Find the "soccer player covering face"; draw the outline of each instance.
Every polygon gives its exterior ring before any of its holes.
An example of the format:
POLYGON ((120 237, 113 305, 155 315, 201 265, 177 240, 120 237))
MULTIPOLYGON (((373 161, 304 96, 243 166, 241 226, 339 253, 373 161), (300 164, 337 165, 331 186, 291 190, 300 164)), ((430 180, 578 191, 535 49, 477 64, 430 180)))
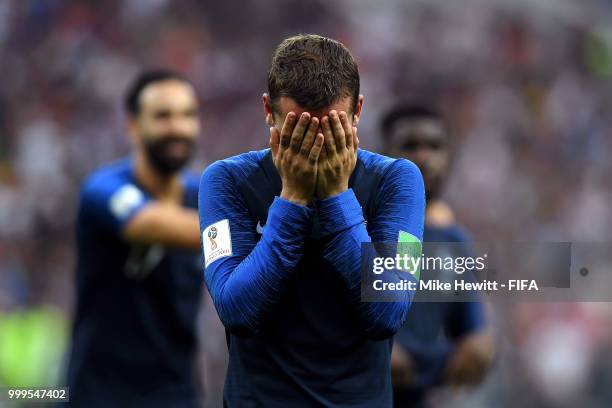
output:
MULTIPOLYGON (((395 403, 396 407, 413 407, 424 406, 427 392, 435 385, 446 384, 457 386, 478 384, 483 378, 492 357, 492 338, 488 330, 482 303, 476 301, 448 303, 415 302, 405 323, 395 337, 392 358, 392 369, 395 403)), ((427 197, 426 219, 424 231, 424 242, 439 242, 437 251, 447 251, 448 256, 473 256, 469 245, 453 245, 453 243, 468 243, 467 233, 455 222, 452 210, 440 197, 441 191, 448 174, 451 160, 451 141, 442 118, 433 108, 417 105, 401 105, 387 113, 383 119, 381 127, 386 153, 394 157, 404 157, 414 162, 420 169, 424 178, 427 197)), ((424 256, 436 256, 424 250, 424 256)))
MULTIPOLYGON (((356 128, 364 99, 359 93, 359 75, 357 66, 350 52, 338 41, 314 35, 300 35, 284 40, 274 52, 268 79, 268 93, 263 96, 266 121, 270 127, 270 149, 246 153, 211 164, 201 177, 199 206, 206 281, 219 315, 227 331, 229 364, 224 393, 224 404, 229 407, 390 407, 392 403, 390 369, 391 337, 401 325, 408 311, 412 293, 402 290, 392 294, 392 302, 362 302, 360 290, 361 244, 372 242, 397 242, 400 230, 421 240, 424 217, 424 187, 418 167, 406 160, 395 160, 360 149, 356 128)), ((381 277, 386 282, 398 282, 400 275, 391 271, 381 277)))
POLYGON ((71 405, 77 407, 197 407, 194 371, 197 344, 195 325, 203 284, 199 261, 199 233, 197 209, 197 176, 182 170, 192 156, 200 128, 197 99, 193 87, 181 75, 168 71, 149 71, 138 77, 127 93, 128 129, 134 144, 133 155, 102 167, 92 174, 82 187, 77 224, 78 261, 77 270, 77 300, 68 377, 71 405))

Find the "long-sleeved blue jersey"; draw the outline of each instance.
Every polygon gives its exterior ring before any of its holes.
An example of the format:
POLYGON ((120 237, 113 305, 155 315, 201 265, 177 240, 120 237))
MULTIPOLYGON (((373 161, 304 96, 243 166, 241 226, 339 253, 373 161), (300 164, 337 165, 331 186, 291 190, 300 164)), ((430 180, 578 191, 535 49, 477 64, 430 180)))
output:
MULTIPOLYGON (((203 174, 200 184, 199 207, 206 281, 219 315, 227 330, 229 364, 224 393, 225 404, 230 407, 266 406, 391 407, 392 399, 389 367, 392 336, 403 323, 409 307, 411 293, 397 290, 395 302, 361 302, 361 243, 366 242, 397 242, 400 230, 422 239, 425 201, 422 177, 417 167, 407 160, 397 160, 359 149, 356 167, 349 181, 349 190, 308 207, 300 206, 280 198, 281 180, 272 160, 270 149, 247 153, 214 163, 203 174)), ((399 276, 391 273, 380 277, 391 282, 399 280, 399 276)))

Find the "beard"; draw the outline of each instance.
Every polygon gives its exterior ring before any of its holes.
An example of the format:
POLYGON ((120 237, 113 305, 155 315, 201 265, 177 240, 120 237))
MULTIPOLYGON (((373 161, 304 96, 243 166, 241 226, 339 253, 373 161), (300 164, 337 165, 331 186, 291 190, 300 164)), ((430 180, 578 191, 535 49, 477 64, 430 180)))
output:
POLYGON ((193 156, 195 151, 195 142, 191 139, 178 136, 172 135, 150 140, 146 140, 144 144, 146 152, 150 162, 157 171, 164 175, 170 175, 184 168, 193 156), (172 154, 172 146, 176 144, 183 144, 182 152, 180 155, 172 154))

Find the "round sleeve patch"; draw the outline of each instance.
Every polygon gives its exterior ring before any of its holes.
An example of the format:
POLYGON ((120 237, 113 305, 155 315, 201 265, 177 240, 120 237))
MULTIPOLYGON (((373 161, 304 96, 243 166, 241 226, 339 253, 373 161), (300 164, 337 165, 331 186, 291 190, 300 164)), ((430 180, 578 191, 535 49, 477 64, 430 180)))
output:
POLYGON ((109 203, 111 213, 117 218, 122 219, 126 217, 136 208, 141 205, 144 200, 144 195, 137 187, 131 184, 126 184, 117 190, 111 197, 109 203))

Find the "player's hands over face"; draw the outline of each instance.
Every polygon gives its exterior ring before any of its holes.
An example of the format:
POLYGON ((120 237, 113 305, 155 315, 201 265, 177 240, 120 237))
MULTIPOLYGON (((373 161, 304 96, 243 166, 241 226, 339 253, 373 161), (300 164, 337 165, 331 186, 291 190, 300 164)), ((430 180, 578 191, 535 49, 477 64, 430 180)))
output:
POLYGON ((273 160, 282 180, 282 186, 281 197, 300 205, 307 205, 312 199, 315 192, 317 178, 318 160, 323 146, 324 136, 316 133, 320 123, 317 118, 311 118, 310 114, 305 112, 298 118, 294 112, 289 112, 286 117, 281 131, 274 127, 270 127, 270 146, 272 150, 273 160))
POLYGON ((316 195, 319 199, 323 199, 340 194, 348 189, 348 185, 349 179, 356 165, 358 144, 357 129, 350 124, 347 113, 343 111, 338 112, 332 109, 329 115, 322 118, 321 123, 324 139, 324 148, 319 157, 318 179, 316 189, 316 195))

